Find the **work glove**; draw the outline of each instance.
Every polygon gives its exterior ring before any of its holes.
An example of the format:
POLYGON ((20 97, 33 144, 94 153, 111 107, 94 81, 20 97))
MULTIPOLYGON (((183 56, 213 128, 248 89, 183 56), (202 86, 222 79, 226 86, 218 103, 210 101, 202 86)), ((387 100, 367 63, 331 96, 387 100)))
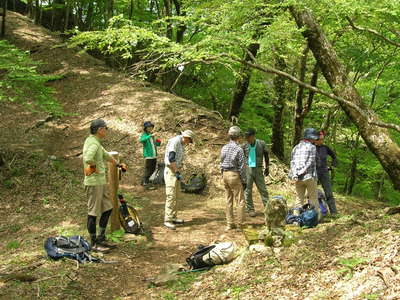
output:
POLYGON ((124 174, 127 170, 127 165, 125 163, 121 163, 117 165, 118 169, 119 167, 124 174))
POLYGON ((269 174, 269 168, 265 168, 264 172, 264 176, 268 176, 269 174))
POLYGON ((179 181, 183 179, 182 174, 181 176, 180 172, 176 172, 175 175, 175 177, 178 179, 176 180, 180 180, 179 181))
POLYGON ((84 172, 85 176, 89 176, 96 172, 96 165, 88 165, 85 169, 84 167, 84 172))

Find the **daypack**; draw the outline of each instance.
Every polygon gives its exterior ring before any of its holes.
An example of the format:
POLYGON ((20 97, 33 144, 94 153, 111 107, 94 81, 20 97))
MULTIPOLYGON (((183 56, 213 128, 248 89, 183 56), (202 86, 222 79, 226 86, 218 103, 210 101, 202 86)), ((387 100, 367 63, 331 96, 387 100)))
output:
POLYGON ((304 209, 300 216, 302 223, 302 227, 312 228, 317 226, 318 224, 318 214, 314 207, 310 205, 306 204, 308 205, 308 207, 304 209))
POLYGON ((285 219, 286 223, 288 224, 292 224, 296 222, 297 222, 300 227, 305 227, 309 228, 316 227, 318 224, 318 214, 314 207, 310 204, 306 204, 302 206, 302 207, 290 209, 285 219), (294 215, 294 210, 298 210, 298 216, 294 215))
POLYGON ((82 236, 74 236, 70 237, 60 236, 55 237, 51 237, 46 240, 44 244, 45 251, 49 257, 55 260, 59 259, 64 257, 76 260, 81 263, 92 262, 98 262, 101 260, 98 258, 92 257, 89 253, 91 249, 89 242, 85 240, 82 236))
POLYGON ((128 205, 121 194, 119 194, 118 197, 120 202, 119 213, 119 218, 121 226, 123 227, 126 233, 134 234, 138 234, 143 233, 143 226, 139 218, 138 212, 132 206, 128 205))
POLYGON ((160 185, 164 185, 165 183, 164 176, 165 164, 163 163, 158 163, 156 169, 150 177, 149 180, 150 183, 160 185))
POLYGON ((181 190, 186 193, 193 193, 198 194, 202 192, 205 188, 207 183, 206 178, 204 174, 192 174, 187 182, 188 183, 181 182, 181 190))
POLYGON ((292 208, 290 209, 289 209, 287 214, 285 218, 286 225, 287 224, 292 224, 296 222, 300 225, 298 226, 302 226, 302 220, 300 217, 300 215, 302 212, 303 211, 302 208, 292 208), (295 216, 294 211, 297 210, 299 211, 298 215, 296 215, 295 216))
POLYGON ((210 268, 213 266, 228 263, 234 259, 235 253, 235 248, 233 243, 228 242, 224 242, 208 246, 199 246, 197 251, 191 254, 186 260, 186 261, 192 270, 206 268, 210 268))

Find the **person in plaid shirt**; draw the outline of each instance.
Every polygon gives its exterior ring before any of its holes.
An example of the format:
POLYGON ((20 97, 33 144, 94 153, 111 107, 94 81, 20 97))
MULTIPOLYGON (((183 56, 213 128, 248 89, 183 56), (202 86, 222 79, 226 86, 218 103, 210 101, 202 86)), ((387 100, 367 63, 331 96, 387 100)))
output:
POLYGON ((226 192, 226 212, 227 226, 226 230, 230 230, 235 228, 233 210, 234 202, 236 203, 237 215, 237 228, 240 232, 242 228, 244 219, 244 210, 245 206, 244 195, 244 190, 246 186, 245 159, 243 149, 238 145, 238 141, 241 135, 241 131, 239 127, 233 125, 228 132, 231 141, 221 149, 221 163, 220 165, 226 192))
POLYGON ((297 195, 295 205, 297 207, 304 205, 306 190, 311 203, 318 212, 319 218, 321 217, 317 197, 317 181, 316 158, 316 147, 314 144, 319 138, 319 132, 313 128, 306 128, 304 132, 304 139, 293 148, 291 155, 289 178, 294 181, 297 195))

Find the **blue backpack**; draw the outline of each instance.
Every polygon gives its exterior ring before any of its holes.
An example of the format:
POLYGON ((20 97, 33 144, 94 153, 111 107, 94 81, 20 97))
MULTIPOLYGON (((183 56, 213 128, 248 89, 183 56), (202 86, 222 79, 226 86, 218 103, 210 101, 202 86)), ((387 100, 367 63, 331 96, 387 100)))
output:
POLYGON ((311 206, 310 207, 304 210, 300 215, 301 221, 302 219, 302 227, 312 228, 317 226, 318 224, 318 214, 316 210, 311 206))
POLYGON ((53 259, 57 260, 64 257, 76 260, 81 263, 90 262, 98 262, 101 260, 98 258, 92 257, 89 253, 91 249, 90 243, 83 238, 84 237, 78 236, 67 237, 63 236, 56 237, 51 237, 46 240, 44 244, 44 247, 48 256, 53 259))
POLYGON ((302 207, 290 209, 285 219, 286 223, 288 224, 292 224, 296 222, 297 222, 300 227, 305 227, 309 228, 316 227, 318 224, 318 214, 314 207, 309 204, 306 204, 302 206, 302 207), (294 215, 294 210, 298 210, 298 216, 294 215))

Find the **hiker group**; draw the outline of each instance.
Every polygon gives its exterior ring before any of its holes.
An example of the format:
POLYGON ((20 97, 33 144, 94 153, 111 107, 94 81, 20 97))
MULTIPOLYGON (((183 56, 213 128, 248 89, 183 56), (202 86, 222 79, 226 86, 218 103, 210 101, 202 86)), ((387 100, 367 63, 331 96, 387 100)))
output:
MULTIPOLYGON (((256 138, 256 131, 251 128, 244 132, 237 126, 231 126, 227 134, 230 141, 222 147, 220 155, 220 169, 223 183, 226 193, 226 230, 242 230, 246 212, 251 218, 256 216, 252 194, 254 182, 259 192, 265 209, 269 199, 265 178, 269 173, 269 156, 266 143, 262 140, 256 138), (236 222, 234 211, 236 205, 236 222)), ((100 118, 91 122, 90 127, 90 135, 86 138, 83 149, 83 159, 85 174, 84 182, 88 206, 87 227, 90 237, 93 251, 108 251, 105 236, 106 227, 112 211, 112 204, 107 194, 105 166, 105 160, 117 166, 118 162, 101 146, 101 140, 106 137, 108 128, 106 122, 100 118), (98 235, 96 229, 98 220, 99 230, 98 235)), ((330 148, 323 144, 325 133, 308 127, 304 133, 304 139, 292 150, 289 176, 293 181, 297 191, 296 205, 303 205, 306 200, 306 191, 309 199, 320 215, 317 197, 317 180, 320 180, 325 193, 327 203, 331 214, 337 213, 330 180, 327 156, 331 156, 333 160, 332 166, 336 167, 336 156, 330 148)), ((192 130, 184 130, 181 134, 169 139, 166 145, 164 159, 165 168, 162 175, 164 179, 166 196, 165 203, 164 226, 169 229, 176 230, 176 225, 183 224, 184 220, 178 218, 177 209, 177 197, 179 193, 185 156, 185 146, 192 143, 196 137, 192 130)), ((157 138, 154 132, 154 124, 147 120, 143 125, 143 132, 138 140, 143 144, 144 172, 142 182, 143 186, 149 186, 151 176, 156 172, 158 152, 157 148, 161 146, 161 140, 157 138)))

